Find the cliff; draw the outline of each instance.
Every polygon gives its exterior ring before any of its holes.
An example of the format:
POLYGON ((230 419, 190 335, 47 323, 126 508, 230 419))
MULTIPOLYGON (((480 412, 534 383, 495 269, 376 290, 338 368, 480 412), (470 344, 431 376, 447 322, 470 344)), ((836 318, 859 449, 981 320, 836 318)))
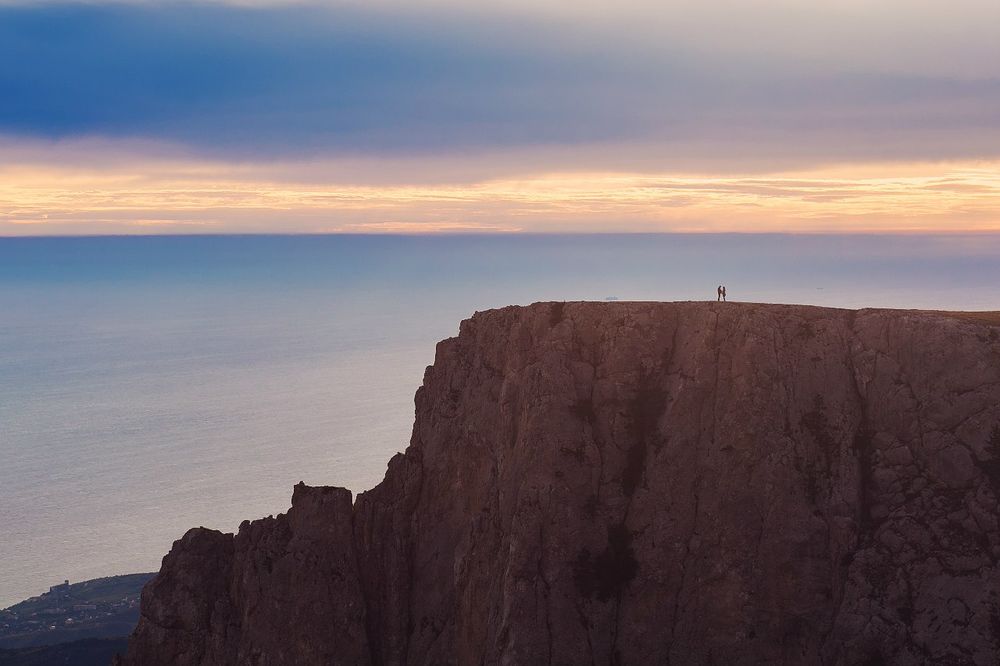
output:
POLYGON ((990 315, 722 303, 542 303, 479 313, 462 323, 459 336, 442 342, 416 396, 416 417, 410 447, 390 461, 384 481, 352 502, 348 490, 297 486, 287 515, 244 523, 236 536, 195 528, 178 541, 143 594, 141 619, 123 663, 130 666, 237 664, 880 664, 992 664, 1000 661, 1000 513, 1000 316, 990 315))

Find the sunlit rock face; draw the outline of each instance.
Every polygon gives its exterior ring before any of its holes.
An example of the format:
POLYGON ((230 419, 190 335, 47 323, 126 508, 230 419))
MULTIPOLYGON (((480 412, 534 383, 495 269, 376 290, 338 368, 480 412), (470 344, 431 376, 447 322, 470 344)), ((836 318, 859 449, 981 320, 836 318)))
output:
POLYGON ((481 312, 462 324, 459 336, 442 342, 416 396, 416 418, 410 447, 391 461, 384 481, 353 503, 344 489, 297 487, 289 514, 244 524, 236 536, 198 529, 179 540, 144 593, 141 619, 123 663, 131 666, 235 664, 902 664, 992 664, 1000 661, 1000 512, 1000 316, 715 303, 546 303, 481 312))

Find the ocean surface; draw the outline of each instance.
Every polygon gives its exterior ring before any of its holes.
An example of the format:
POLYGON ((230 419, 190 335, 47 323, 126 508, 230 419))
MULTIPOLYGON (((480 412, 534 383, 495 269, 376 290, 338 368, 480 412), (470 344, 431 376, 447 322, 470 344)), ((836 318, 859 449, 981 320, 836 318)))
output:
POLYGON ((285 511, 295 482, 342 485, 358 493, 381 480, 389 456, 406 448, 413 419, 413 396, 438 340, 456 334, 459 321, 480 309, 545 300, 714 300, 716 285, 727 284, 730 300, 805 303, 833 306, 1000 310, 1000 236, 609 235, 605 236, 260 236, 230 237, 0 238, 0 608, 39 593, 57 582, 156 569, 172 542, 194 525, 233 531, 242 520, 285 511))

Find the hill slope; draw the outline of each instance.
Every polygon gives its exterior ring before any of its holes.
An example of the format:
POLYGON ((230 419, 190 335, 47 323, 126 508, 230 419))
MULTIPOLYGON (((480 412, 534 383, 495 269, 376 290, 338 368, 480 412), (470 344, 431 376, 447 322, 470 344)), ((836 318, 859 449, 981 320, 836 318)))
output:
POLYGON ((127 639, 123 637, 117 638, 88 638, 51 645, 22 648, 12 650, 0 649, 0 666, 107 666, 116 654, 124 650, 127 645, 127 639))

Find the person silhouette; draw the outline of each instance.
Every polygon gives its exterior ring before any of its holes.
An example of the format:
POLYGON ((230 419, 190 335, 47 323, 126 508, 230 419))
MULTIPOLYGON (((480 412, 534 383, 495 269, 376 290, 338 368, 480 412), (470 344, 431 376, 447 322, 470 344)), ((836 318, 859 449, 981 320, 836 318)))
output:
POLYGON ((717 301, 721 301, 723 296, 723 288, 720 284, 717 288, 717 301))
POLYGON ((723 284, 723 286, 721 286, 721 293, 722 301, 726 302, 726 288, 723 284))

